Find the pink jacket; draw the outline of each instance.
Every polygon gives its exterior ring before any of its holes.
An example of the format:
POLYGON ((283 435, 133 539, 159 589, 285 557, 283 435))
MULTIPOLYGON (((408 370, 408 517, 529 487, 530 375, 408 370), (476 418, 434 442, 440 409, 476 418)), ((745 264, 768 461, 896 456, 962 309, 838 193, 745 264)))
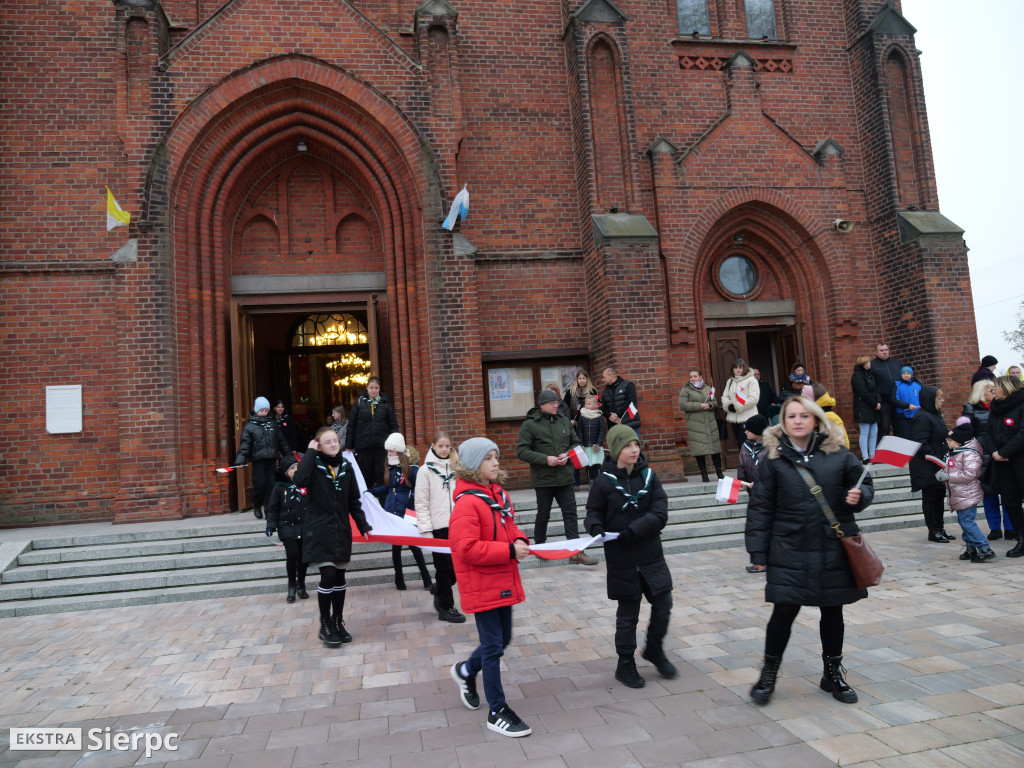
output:
POLYGON ((979 479, 982 473, 984 448, 973 438, 947 457, 948 491, 948 498, 951 511, 961 511, 982 503, 984 494, 979 479))

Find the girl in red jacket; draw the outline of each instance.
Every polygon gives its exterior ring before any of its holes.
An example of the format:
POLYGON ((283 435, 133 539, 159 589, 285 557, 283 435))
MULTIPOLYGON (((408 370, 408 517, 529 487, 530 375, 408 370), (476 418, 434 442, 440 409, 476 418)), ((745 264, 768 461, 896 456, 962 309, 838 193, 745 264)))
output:
POLYGON ((533 732, 506 703, 500 677, 500 659, 511 638, 513 605, 525 599, 517 562, 529 554, 527 538, 516 525, 511 501, 500 484, 506 474, 500 471, 497 445, 486 438, 473 438, 460 445, 456 470, 455 502, 449 524, 449 538, 463 612, 474 614, 480 642, 467 661, 454 664, 450 674, 458 686, 463 704, 472 711, 479 708, 480 700, 476 690, 476 675, 482 671, 485 695, 490 709, 486 724, 489 729, 505 736, 522 737, 533 732))

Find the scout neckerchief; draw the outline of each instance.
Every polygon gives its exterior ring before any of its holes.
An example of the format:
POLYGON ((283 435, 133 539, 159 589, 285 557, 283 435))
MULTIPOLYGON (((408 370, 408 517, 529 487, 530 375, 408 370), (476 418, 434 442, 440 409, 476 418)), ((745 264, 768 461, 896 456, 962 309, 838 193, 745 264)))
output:
POLYGON ((427 463, 426 467, 440 478, 442 482, 443 488, 446 492, 450 490, 450 482, 455 476, 453 472, 445 474, 438 470, 433 463, 427 463))
POLYGON ((287 502, 294 502, 305 496, 307 492, 306 488, 297 486, 293 484, 287 488, 287 502))
POLYGON ((335 491, 341 491, 341 481, 347 471, 347 462, 344 457, 337 468, 330 465, 325 465, 318 456, 316 460, 316 466, 333 484, 335 491))
POLYGON ((497 504, 489 495, 479 490, 470 488, 463 491, 456 496, 456 501, 463 496, 468 494, 479 498, 487 503, 494 512, 498 512, 501 516, 502 523, 504 526, 504 518, 512 516, 511 501, 504 489, 499 489, 502 501, 501 505, 497 504))
POLYGON ((639 502, 649 491, 649 487, 653 472, 648 466, 641 471, 641 475, 643 479, 643 487, 635 494, 628 493, 622 486, 617 475, 609 472, 603 472, 604 475, 609 478, 616 490, 625 496, 627 500, 623 505, 621 509, 624 511, 631 507, 639 510, 639 502))
POLYGON ((370 405, 371 414, 371 418, 374 416, 376 407, 380 404, 381 399, 379 395, 378 397, 374 398, 366 398, 370 405))

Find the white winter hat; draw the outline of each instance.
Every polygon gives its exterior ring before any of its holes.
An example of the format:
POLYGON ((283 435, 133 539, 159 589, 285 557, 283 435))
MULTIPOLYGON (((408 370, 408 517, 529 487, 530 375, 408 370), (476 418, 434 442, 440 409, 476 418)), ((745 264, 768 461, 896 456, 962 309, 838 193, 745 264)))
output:
POLYGON ((403 434, 395 432, 389 435, 384 443, 384 447, 386 450, 393 451, 397 453, 405 453, 407 449, 406 443, 403 434))

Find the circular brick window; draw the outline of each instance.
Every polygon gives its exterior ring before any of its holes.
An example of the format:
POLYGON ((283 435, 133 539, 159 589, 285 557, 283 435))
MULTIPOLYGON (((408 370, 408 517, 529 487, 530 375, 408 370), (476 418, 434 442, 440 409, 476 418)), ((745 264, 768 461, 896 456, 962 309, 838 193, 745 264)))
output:
POLYGON ((723 260, 719 268, 718 273, 719 283, 726 292, 734 296, 745 297, 753 292, 757 284, 758 274, 755 266, 746 256, 732 255, 723 260))

